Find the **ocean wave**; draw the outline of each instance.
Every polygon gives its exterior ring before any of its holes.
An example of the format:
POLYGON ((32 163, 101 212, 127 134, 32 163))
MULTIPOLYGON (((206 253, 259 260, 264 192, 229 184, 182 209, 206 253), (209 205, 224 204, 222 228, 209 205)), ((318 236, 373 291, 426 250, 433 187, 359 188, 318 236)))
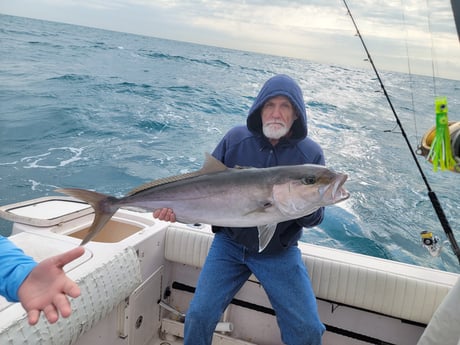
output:
POLYGON ((113 84, 112 85, 106 84, 100 85, 101 88, 105 88, 114 90, 114 92, 121 93, 133 93, 141 95, 142 94, 148 94, 153 87, 152 85, 144 83, 141 83, 129 82, 126 81, 124 82, 113 84))
POLYGON ((220 59, 203 59, 191 58, 179 55, 172 55, 164 53, 153 52, 149 52, 144 55, 154 59, 163 59, 167 60, 178 61, 188 63, 194 63, 203 64, 211 66, 218 67, 230 68, 231 65, 220 59))
POLYGON ((136 123, 136 127, 141 129, 142 131, 149 132, 157 132, 161 133, 169 129, 171 129, 169 124, 161 121, 153 120, 142 120, 136 123))
POLYGON ((326 113, 332 111, 337 111, 338 107, 334 104, 316 101, 308 101, 307 103, 307 107, 312 109, 314 111, 320 111, 326 113))
POLYGON ((84 82, 95 79, 94 78, 94 77, 87 75, 81 74, 65 74, 60 76, 48 78, 47 80, 55 80, 68 82, 69 81, 71 82, 74 81, 84 82))
POLYGON ((63 47, 63 46, 58 44, 44 41, 28 41, 28 45, 29 44, 36 46, 41 46, 54 49, 62 49, 63 47))

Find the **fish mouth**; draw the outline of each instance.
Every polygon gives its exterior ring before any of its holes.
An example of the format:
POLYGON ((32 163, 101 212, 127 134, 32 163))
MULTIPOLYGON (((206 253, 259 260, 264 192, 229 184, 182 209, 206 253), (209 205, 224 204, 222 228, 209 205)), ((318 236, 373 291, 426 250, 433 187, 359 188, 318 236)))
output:
POLYGON ((332 186, 331 195, 333 203, 335 203, 348 199, 350 196, 350 194, 343 186, 346 181, 348 177, 348 175, 346 174, 338 174, 332 186))

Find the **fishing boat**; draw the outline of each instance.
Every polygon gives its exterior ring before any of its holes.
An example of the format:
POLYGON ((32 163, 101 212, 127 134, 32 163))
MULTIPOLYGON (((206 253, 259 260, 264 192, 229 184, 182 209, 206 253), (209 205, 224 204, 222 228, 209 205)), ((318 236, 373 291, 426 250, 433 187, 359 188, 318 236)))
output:
MULTIPOLYGON (((0 297, 0 344, 150 345, 183 345, 184 321, 199 275, 213 238, 210 225, 169 223, 153 219, 152 215, 121 208, 93 240, 85 245, 85 254, 65 267, 68 276, 77 282, 81 289, 81 296, 71 300, 73 312, 71 316, 52 325, 42 316, 37 325, 29 327, 26 314, 20 303, 10 303, 0 297)), ((393 344, 404 345, 460 345, 460 274, 433 269, 306 243, 299 243, 303 259, 308 270, 317 300, 320 317, 327 328, 322 340, 324 345, 393 344)), ((78 246, 93 222, 94 211, 88 204, 68 197, 44 197, 0 207, 0 216, 12 222, 12 234, 9 238, 38 261, 78 246)), ((215 330, 213 345, 278 345, 282 343, 274 311, 257 277, 251 276, 226 309, 215 330)), ((458 156, 459 130, 453 133, 453 143, 458 156)), ((433 239, 428 236, 422 239, 428 246, 433 239)), ((429 133, 426 139, 426 149, 430 146, 429 133)), ((459 14, 458 1, 453 4, 459 14)))
MULTIPOLYGON (((8 303, 5 299, 0 300, 0 344, 47 344, 174 345, 183 344, 184 319, 213 236, 209 225, 172 223, 156 220, 149 214, 120 209, 99 234, 87 244, 84 256, 65 267, 67 274, 78 283, 81 289, 81 296, 71 301, 73 310, 72 316, 50 325, 43 316, 35 327, 29 326, 25 312, 19 303, 8 303)), ((456 321, 459 317, 458 301, 460 296, 459 274, 432 269, 305 243, 300 243, 303 259, 308 269, 316 296, 321 319, 327 328, 323 338, 323 344, 417 344, 420 338, 432 339, 419 344, 456 344, 460 335, 456 321), (455 342, 445 342, 446 336, 455 337, 455 342)), ((88 204, 68 197, 44 197, 0 207, 0 216, 13 222, 10 239, 38 261, 77 246, 85 236, 94 218, 94 211, 88 204)), ((251 276, 235 297, 216 328, 213 344, 260 344, 269 345, 282 344, 274 312, 263 289, 255 277, 251 276)))

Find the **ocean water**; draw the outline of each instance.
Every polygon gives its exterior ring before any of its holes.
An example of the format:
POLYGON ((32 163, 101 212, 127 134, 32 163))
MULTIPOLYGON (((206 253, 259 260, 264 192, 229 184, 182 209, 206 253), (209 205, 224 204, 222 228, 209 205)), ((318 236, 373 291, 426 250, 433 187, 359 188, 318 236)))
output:
MULTIPOLYGON (((349 174, 348 188, 351 193, 350 199, 340 205, 328 207, 322 226, 305 230, 302 241, 460 273, 458 261, 447 244, 438 257, 432 257, 421 244, 419 233, 425 230, 433 231, 443 242, 446 238, 427 195, 427 191, 373 72, 339 65, 328 65, 302 60, 225 49, 30 19, 0 15, 0 205, 54 194, 55 187, 79 187, 120 196, 140 184, 154 179, 197 170, 201 165, 206 151, 210 152, 228 129, 245 121, 247 112, 262 83, 276 73, 286 73, 295 78, 303 89, 308 111, 309 135, 323 146, 329 168, 349 174)), ((460 81, 380 71, 384 83, 413 148, 417 148, 424 131, 433 125, 435 119, 433 103, 435 85, 438 94, 448 96, 451 120, 460 120, 460 81)), ((460 240, 460 174, 448 172, 433 172, 431 165, 418 157, 432 189, 436 192, 456 237, 460 240)), ((0 224, 0 234, 9 235, 12 223, 2 220, 0 224)))

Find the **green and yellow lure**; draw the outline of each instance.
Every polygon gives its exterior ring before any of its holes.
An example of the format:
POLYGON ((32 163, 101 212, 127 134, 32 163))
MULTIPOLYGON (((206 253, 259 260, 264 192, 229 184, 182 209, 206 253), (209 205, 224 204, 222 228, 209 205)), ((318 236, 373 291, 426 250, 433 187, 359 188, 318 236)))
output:
POLYGON ((451 146, 451 141, 449 129, 447 98, 445 97, 436 97, 435 101, 436 121, 436 129, 435 136, 431 144, 430 150, 426 158, 432 163, 434 171, 437 171, 439 166, 443 170, 453 170, 456 164, 456 162, 453 156, 451 146))

